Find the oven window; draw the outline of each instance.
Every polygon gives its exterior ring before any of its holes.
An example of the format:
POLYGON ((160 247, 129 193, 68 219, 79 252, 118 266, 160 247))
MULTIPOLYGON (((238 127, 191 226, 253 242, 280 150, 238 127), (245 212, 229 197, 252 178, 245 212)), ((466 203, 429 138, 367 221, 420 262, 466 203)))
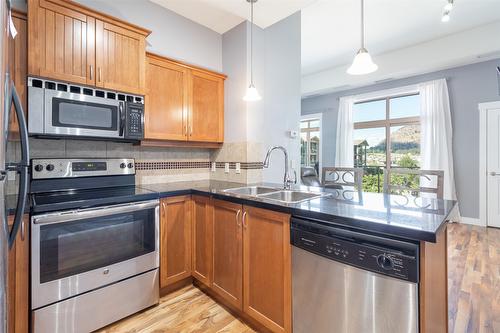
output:
POLYGON ((44 225, 40 227, 40 282, 43 283, 74 275, 95 269, 104 267, 155 251, 155 208, 138 211, 61 223, 44 225))
POLYGON ((52 98, 52 125, 58 127, 82 128, 102 130, 117 131, 118 127, 118 107, 113 105, 100 104, 87 102, 56 98, 52 98))

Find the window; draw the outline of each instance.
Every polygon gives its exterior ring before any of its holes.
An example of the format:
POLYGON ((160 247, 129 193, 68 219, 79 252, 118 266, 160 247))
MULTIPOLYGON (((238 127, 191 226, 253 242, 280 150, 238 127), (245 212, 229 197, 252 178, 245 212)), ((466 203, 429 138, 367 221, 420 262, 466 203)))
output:
POLYGON ((301 120, 300 126, 301 146, 301 166, 310 166, 315 167, 317 172, 319 171, 320 155, 320 138, 321 118, 309 118, 301 120))
POLYGON ((409 95, 395 96, 374 100, 355 103, 353 109, 354 133, 354 166, 363 168, 365 172, 363 179, 363 190, 371 192, 383 192, 383 169, 386 168, 389 173, 392 168, 419 168, 420 164, 420 98, 418 94, 409 95))

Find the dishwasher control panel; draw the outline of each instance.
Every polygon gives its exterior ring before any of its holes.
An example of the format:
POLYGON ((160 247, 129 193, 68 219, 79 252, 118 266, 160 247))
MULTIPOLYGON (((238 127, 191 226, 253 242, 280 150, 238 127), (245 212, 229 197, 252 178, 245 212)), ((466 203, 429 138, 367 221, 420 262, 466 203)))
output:
MULTIPOLYGON (((326 232, 322 230, 318 232, 313 228, 302 228, 295 223, 292 223, 291 234, 291 244, 302 249, 330 259, 362 269, 404 280, 412 282, 418 282, 418 245, 412 244, 399 249, 396 245, 392 246, 387 246, 392 242, 389 240, 375 241, 379 238, 356 232, 342 230, 342 232, 330 231, 332 232, 326 232)), ((402 242, 397 241, 398 245, 402 242)))

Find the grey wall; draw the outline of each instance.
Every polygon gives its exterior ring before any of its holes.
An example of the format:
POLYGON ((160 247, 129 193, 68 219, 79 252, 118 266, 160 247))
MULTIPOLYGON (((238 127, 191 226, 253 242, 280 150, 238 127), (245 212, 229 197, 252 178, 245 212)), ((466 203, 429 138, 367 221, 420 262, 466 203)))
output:
POLYGON ((323 112, 323 165, 333 165, 335 153, 336 127, 338 107, 338 97, 366 93, 374 91, 393 88, 441 78, 447 78, 451 107, 453 131, 453 144, 455 179, 462 215, 466 217, 479 218, 479 154, 478 150, 479 140, 479 120, 478 103, 500 100, 499 91, 499 85, 496 73, 496 67, 500 65, 500 59, 489 61, 450 69, 355 89, 309 98, 302 100, 302 115, 323 112))
POLYGON ((147 0, 117 0, 113 1, 91 0, 75 0, 78 2, 89 7, 151 30, 151 34, 147 39, 148 45, 146 50, 193 64, 218 71, 222 71, 222 36, 216 32, 147 0))

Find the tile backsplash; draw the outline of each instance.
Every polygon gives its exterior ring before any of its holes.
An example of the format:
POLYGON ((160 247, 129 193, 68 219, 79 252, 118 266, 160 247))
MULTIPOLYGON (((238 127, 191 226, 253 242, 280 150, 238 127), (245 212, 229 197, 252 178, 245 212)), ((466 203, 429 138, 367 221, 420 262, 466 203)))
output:
MULTIPOLYGON (((262 158, 261 145, 243 142, 239 143, 225 143, 221 148, 216 150, 195 148, 147 147, 136 146, 132 144, 103 141, 61 140, 30 138, 30 158, 134 158, 136 162, 136 182, 144 184, 153 183, 212 179, 248 183, 260 182, 262 178, 262 158), (215 172, 211 170, 212 162, 216 162, 215 172), (225 172, 225 163, 229 163, 229 172, 225 172), (241 170, 235 170, 238 162, 241 170)), ((19 143, 15 143, 9 146, 7 159, 12 160, 18 160, 20 156, 20 150, 19 143)))

